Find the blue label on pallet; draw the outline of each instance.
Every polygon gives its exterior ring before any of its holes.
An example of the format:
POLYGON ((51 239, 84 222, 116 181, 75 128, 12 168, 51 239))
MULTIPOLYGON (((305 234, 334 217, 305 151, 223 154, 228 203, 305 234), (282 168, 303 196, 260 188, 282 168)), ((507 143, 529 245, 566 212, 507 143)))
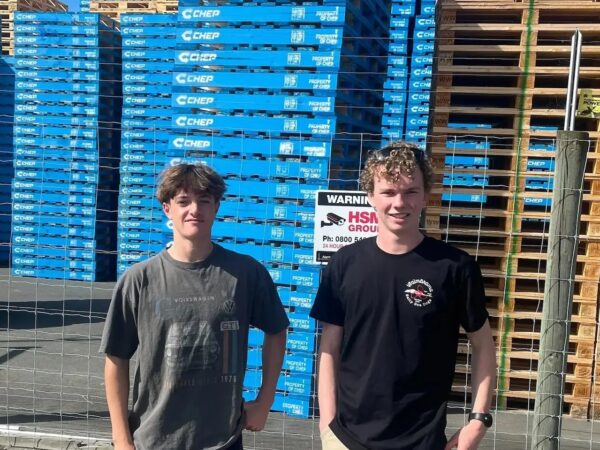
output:
POLYGON ((430 66, 422 66, 418 67, 412 67, 411 70, 411 78, 417 77, 421 77, 428 78, 432 77, 432 67, 430 66))
POLYGON ((122 114, 123 118, 142 118, 147 121, 154 120, 150 118, 164 118, 171 117, 173 113, 171 109, 163 108, 144 108, 139 106, 137 107, 126 107, 122 109, 122 114))
MULTIPOLYGON (((91 72, 98 72, 100 68, 100 64, 98 60, 81 60, 73 59, 69 61, 60 60, 60 70, 66 72, 70 70, 79 70, 91 72)), ((20 58, 16 60, 15 68, 22 70, 25 69, 37 70, 51 68, 57 69, 57 61, 54 59, 42 60, 44 59, 24 59, 20 58)))
POLYGON ((262 23, 310 23, 328 25, 344 25, 345 8, 341 6, 289 6, 285 5, 269 6, 256 6, 252 5, 241 8, 237 6, 199 7, 179 7, 178 21, 184 23, 209 22, 247 22, 249 17, 253 17, 255 21, 262 23))
POLYGON ((296 95, 292 96, 278 95, 263 95, 203 93, 191 93, 189 94, 173 94, 173 107, 196 108, 200 108, 207 107, 222 110, 239 110, 250 111, 255 110, 275 112, 283 111, 300 112, 308 112, 320 114, 333 113, 334 109, 335 97, 318 97, 306 95, 296 95))
MULTIPOLYGON (((100 74, 96 72, 54 71, 50 70, 27 69, 29 70, 17 70, 15 74, 16 83, 14 84, 18 87, 20 83, 37 81, 35 82, 56 83, 73 83, 89 85, 97 87, 95 93, 99 84, 100 74)), ((68 88, 60 90, 72 90, 68 88)), ((47 89, 39 89, 42 90, 49 90, 47 89)))
POLYGON ((127 37, 123 38, 122 43, 122 47, 125 48, 129 47, 136 48, 146 48, 151 49, 162 48, 166 51, 170 52, 174 50, 176 46, 176 39, 169 37, 164 38, 160 37, 155 38, 153 37, 148 37, 138 36, 136 37, 127 37))
POLYGON ((409 19, 406 17, 392 17, 390 20, 390 29, 393 30, 403 29, 408 28, 409 24, 409 19))
POLYGON ((15 136, 31 136, 35 137, 54 136, 73 139, 96 139, 97 135, 97 130, 93 129, 78 127, 71 127, 67 126, 63 127, 57 127, 41 125, 15 125, 14 130, 15 136))
POLYGON ((290 321, 290 327, 297 331, 314 332, 316 327, 316 321, 308 316, 305 312, 288 312, 288 317, 290 321))
POLYGON ((413 41, 413 55, 416 54, 433 54, 433 53, 435 49, 435 43, 433 42, 419 41, 413 41))
POLYGON ((157 146, 160 142, 168 142, 172 135, 169 131, 153 126, 149 126, 144 130, 126 130, 126 129, 122 131, 122 140, 131 141, 156 142, 157 146))
POLYGON ((47 47, 37 47, 17 46, 14 51, 16 57, 38 57, 61 58, 81 58, 98 59, 100 54, 100 49, 96 48, 91 48, 87 49, 83 48, 47 47))
POLYGON ((177 39, 177 44, 238 44, 243 43, 247 45, 265 44, 272 45, 314 45, 340 47, 342 40, 342 28, 336 28, 331 29, 325 28, 316 29, 306 28, 253 28, 216 28, 204 27, 200 29, 183 29, 178 32, 177 39))
POLYGON ((305 418, 309 417, 311 414, 309 399, 299 398, 284 395, 276 393, 272 408, 275 411, 283 412, 287 415, 305 418))
POLYGON ((289 89, 312 90, 331 90, 337 88, 337 75, 333 74, 326 74, 318 73, 314 74, 302 73, 259 73, 238 71, 238 72, 174 73, 173 78, 173 84, 181 86, 210 87, 233 88, 237 87, 245 89, 261 88, 270 89, 289 89))
POLYGON ((406 67, 396 67, 388 66, 387 73, 388 77, 398 78, 402 78, 407 76, 408 72, 408 68, 406 67))
POLYGON ((199 114, 194 115, 178 114, 173 115, 173 126, 184 129, 225 130, 237 131, 241 130, 248 131, 255 131, 283 133, 296 133, 322 135, 330 135, 335 132, 335 118, 293 118, 258 116, 234 116, 199 114))
MULTIPOLYGON (((89 118, 98 116, 98 108, 93 106, 89 107, 90 106, 52 105, 26 104, 15 104, 15 113, 31 113, 41 116, 43 116, 45 120, 48 116, 45 114, 60 114, 77 116, 76 115, 86 116, 89 118)), ((17 119, 18 115, 15 114, 15 122, 23 122, 23 119, 17 119)), ((35 116, 33 121, 31 122, 35 122, 35 116)))

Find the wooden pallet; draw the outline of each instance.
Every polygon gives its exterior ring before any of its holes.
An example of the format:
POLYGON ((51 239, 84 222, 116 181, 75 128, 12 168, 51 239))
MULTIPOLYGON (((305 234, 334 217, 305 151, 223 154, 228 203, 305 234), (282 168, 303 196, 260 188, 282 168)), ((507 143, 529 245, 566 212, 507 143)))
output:
POLYGON ((90 12, 94 12, 103 14, 116 20, 119 20, 121 14, 126 13, 176 13, 178 10, 178 4, 177 0, 154 0, 138 1, 116 0, 92 0, 90 3, 90 12))
MULTIPOLYGON (((499 342, 499 356, 501 363, 499 405, 507 406, 520 399, 529 402, 536 396, 529 374, 522 371, 522 365, 536 367, 534 351, 523 352, 519 347, 529 345, 537 351, 544 289, 549 211, 524 205, 524 197, 552 198, 549 192, 525 190, 525 177, 552 177, 553 173, 527 170, 527 158, 550 158, 549 152, 528 149, 531 142, 556 138, 556 132, 535 128, 542 125, 562 127, 565 106, 571 35, 577 27, 585 35, 580 74, 580 87, 593 88, 595 96, 600 94, 596 81, 600 76, 600 52, 596 19, 600 13, 600 2, 590 0, 569 2, 555 1, 515 2, 511 0, 447 0, 438 3, 436 63, 429 149, 436 167, 437 183, 432 191, 425 218, 426 232, 453 243, 478 256, 486 281, 486 294, 491 302, 491 321, 499 342), (450 171, 488 177, 489 187, 453 187, 453 192, 488 196, 485 204, 451 204, 441 201, 443 173, 450 171), (443 166, 446 155, 489 157, 490 165, 484 169, 452 169, 443 166), (447 148, 447 141, 459 140, 466 136, 487 140, 490 149, 447 148), (449 128, 449 122, 490 123, 492 128, 449 128)), ((576 128, 590 133, 590 148, 583 189, 584 193, 576 271, 569 362, 570 367, 565 398, 570 414, 586 416, 593 389, 591 378, 597 343, 598 321, 597 317, 600 275, 600 183, 600 129, 595 121, 578 119, 576 128)))

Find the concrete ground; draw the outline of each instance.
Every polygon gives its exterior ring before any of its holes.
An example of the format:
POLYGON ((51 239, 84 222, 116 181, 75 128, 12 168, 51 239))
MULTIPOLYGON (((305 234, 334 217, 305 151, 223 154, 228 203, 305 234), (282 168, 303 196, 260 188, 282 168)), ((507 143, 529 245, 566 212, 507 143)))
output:
MULTIPOLYGON (((110 449, 110 432, 102 381, 103 356, 97 353, 113 283, 82 283, 11 277, 6 269, 0 269, 0 448, 45 449, 110 449)), ((316 421, 290 418, 273 412, 264 432, 245 434, 245 448, 259 450, 320 450, 318 427, 316 421)), ((531 444, 530 434, 532 415, 522 411, 496 412, 495 425, 488 433, 480 449, 526 450, 531 444)), ((564 418, 560 449, 600 449, 600 421, 589 421, 564 418)), ((463 405, 455 405, 448 410, 449 435, 463 423, 463 405)))

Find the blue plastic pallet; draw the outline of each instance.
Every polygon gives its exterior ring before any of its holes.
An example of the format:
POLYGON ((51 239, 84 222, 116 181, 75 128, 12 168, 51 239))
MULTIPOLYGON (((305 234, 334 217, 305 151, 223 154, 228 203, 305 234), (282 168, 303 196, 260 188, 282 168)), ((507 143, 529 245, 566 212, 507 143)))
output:
POLYGON ((314 219, 314 207, 311 208, 292 204, 281 204, 252 202, 248 201, 241 202, 238 200, 234 201, 226 200, 222 200, 219 210, 220 217, 236 217, 241 220, 255 219, 260 221, 271 220, 284 220, 301 223, 312 226, 314 219))
POLYGON ((15 255, 13 253, 12 262, 12 268, 23 267, 29 267, 39 269, 75 269, 84 271, 95 272, 96 268, 96 264, 95 261, 90 261, 84 260, 63 258, 35 257, 15 255))
POLYGON ((14 83, 16 91, 25 90, 37 90, 50 92, 63 92, 74 93, 78 92, 96 94, 99 92, 99 86, 98 82, 85 82, 81 81, 76 83, 71 83, 60 81, 18 81, 14 83))
POLYGON ((97 59, 100 55, 100 48, 87 48, 83 49, 59 47, 27 47, 17 46, 14 50, 15 57, 40 57, 63 58, 82 58, 97 59))
MULTIPOLYGON (((61 170, 55 170, 43 168, 41 169, 16 169, 14 173, 15 178, 22 180, 34 181, 47 180, 59 181, 64 182, 65 178, 65 173, 61 170)), ((98 183, 98 173, 88 173, 84 171, 77 172, 73 171, 69 175, 69 180, 73 182, 78 181, 84 181, 90 183, 98 183)))
POLYGON ((17 156, 35 156, 43 154, 44 150, 62 149, 63 153, 63 158, 69 158, 71 153, 70 151, 65 152, 65 149, 72 150, 73 153, 87 153, 94 152, 98 158, 98 142, 94 139, 81 138, 67 139, 58 139, 45 136, 41 137, 25 136, 18 135, 14 137, 14 143, 15 149, 14 154, 17 156))
POLYGON ((156 73, 152 72, 138 73, 133 73, 123 72, 122 78, 124 83, 123 90, 126 93, 140 93, 137 91, 131 91, 132 86, 146 85, 157 86, 163 85, 167 88, 163 88, 159 94, 163 94, 166 92, 170 92, 170 86, 172 82, 172 77, 171 73, 156 73))
POLYGON ((95 195, 100 192, 101 193, 96 185, 87 183, 69 183, 67 178, 64 183, 56 182, 51 182, 39 180, 40 181, 25 181, 21 179, 14 179, 12 182, 12 187, 15 192, 20 191, 43 192, 49 192, 80 193, 84 194, 95 195))
POLYGON ((527 170, 553 171, 555 167, 555 160, 547 158, 533 158, 529 157, 527 161, 527 170))
POLYGON ((319 136, 328 136, 335 133, 335 127, 336 121, 335 116, 307 118, 303 117, 272 117, 255 115, 251 116, 223 115, 195 114, 196 115, 174 114, 173 119, 173 128, 185 129, 224 130, 251 132, 292 133, 311 134, 319 136))
POLYGON ((330 90, 337 89, 338 79, 336 74, 324 73, 317 73, 313 74, 305 73, 260 73, 244 71, 230 72, 217 71, 217 72, 194 73, 184 72, 177 72, 173 74, 173 85, 178 86, 209 87, 250 89, 264 88, 267 89, 279 89, 283 90, 287 89, 308 90, 330 90))
POLYGON ((82 238, 64 237, 38 236, 40 235, 22 234, 13 230, 12 239, 12 243, 20 245, 31 245, 56 246, 65 247, 71 249, 85 249, 94 250, 96 247, 96 241, 82 238))
POLYGON ((45 214, 23 214, 16 213, 12 215, 14 223, 25 225, 46 225, 72 227, 94 227, 96 223, 95 217, 75 216, 61 216, 45 214))
POLYGON ((30 277, 56 279, 65 279, 75 281, 97 281, 97 274, 90 272, 83 272, 77 271, 67 268, 63 270, 39 269, 24 267, 22 268, 18 267, 14 267, 10 270, 13 276, 30 277))
POLYGON ((294 248, 291 246, 283 246, 259 245, 255 242, 248 243, 220 242, 223 247, 233 251, 251 256, 260 262, 266 263, 269 262, 277 262, 293 264, 312 264, 313 258, 312 249, 294 248))
POLYGON ((329 51, 255 50, 204 50, 200 51, 186 50, 179 50, 176 54, 176 67, 181 68, 211 65, 224 67, 257 68, 261 67, 280 68, 288 67, 295 68, 309 68, 321 70, 326 69, 340 69, 340 52, 335 50, 329 51))
POLYGON ((491 148, 491 144, 489 141, 479 140, 471 140, 473 141, 468 140, 458 139, 454 140, 448 139, 446 142, 446 148, 454 149, 457 148, 466 149, 470 149, 487 150, 491 148))
POLYGON ((167 94, 168 95, 162 96, 140 96, 130 95, 124 96, 123 101, 123 106, 147 106, 154 107, 171 108, 171 96, 167 94))
POLYGON ((206 92, 208 93, 195 93, 187 94, 183 93, 173 94, 172 101, 172 107, 177 108, 212 108, 224 111, 236 110, 253 111, 278 111, 305 112, 320 114, 334 113, 335 97, 321 97, 306 95, 275 95, 257 94, 253 95, 243 94, 223 94, 206 92))
MULTIPOLYGON (((213 232, 213 237, 217 238, 236 237, 239 239, 255 239, 260 236, 266 241, 272 241, 296 243, 302 246, 309 246, 313 244, 314 236, 313 229, 309 227, 299 227, 289 224, 279 224, 265 223, 261 224, 255 223, 242 223, 226 221, 218 221, 214 223, 213 232)), ((240 210, 245 210, 247 204, 238 202, 237 204, 240 210)), ((223 214, 220 209, 219 215, 223 214)))
POLYGON ((133 130, 123 129, 121 136, 122 136, 122 140, 130 141, 134 142, 138 141, 153 142, 159 143, 160 142, 168 142, 171 138, 172 134, 170 130, 165 129, 161 129, 153 126, 149 126, 144 130, 133 130))
POLYGON ((278 155, 324 157, 328 157, 331 153, 331 142, 320 142, 313 139, 309 139, 302 136, 298 139, 293 138, 285 139, 273 139, 267 138, 261 139, 242 136, 243 137, 197 136, 174 136, 170 146, 171 149, 211 151, 221 154, 228 154, 235 153, 251 155, 252 154, 268 156, 278 155))
POLYGON ((120 15, 120 21, 123 26, 136 24, 155 25, 159 28, 163 25, 171 25, 177 21, 177 14, 171 13, 153 14, 155 13, 126 13, 120 15))
MULTIPOLYGON (((105 78, 101 72, 95 71, 56 71, 33 68, 28 69, 20 69, 15 72, 15 84, 17 88, 23 83, 36 81, 39 82, 53 83, 53 87, 58 83, 66 83, 67 88, 77 83, 81 84, 100 85, 100 78, 105 78)), ((39 89, 44 91, 44 88, 39 89)))
POLYGON ((96 37, 75 37, 63 36, 59 37, 51 36, 20 36, 16 34, 14 38, 15 47, 27 45, 33 46, 38 45, 46 46, 51 45, 59 46, 82 47, 98 47, 99 43, 99 39, 96 37))
MULTIPOLYGON (((60 60, 61 70, 67 72, 70 70, 78 70, 84 72, 98 73, 100 70, 100 61, 89 60, 81 59, 83 60, 72 59, 70 60, 60 60)), ((15 68, 22 70, 44 70, 49 68, 56 69, 57 63, 57 59, 41 59, 33 58, 29 59, 25 58, 20 58, 16 60, 15 68)))
POLYGON ((524 205, 529 206, 537 206, 546 208, 550 208, 552 205, 552 198, 544 198, 530 197, 526 197, 522 200, 524 200, 524 205))
POLYGON ((236 6, 217 6, 180 7, 177 21, 184 24, 202 22, 223 22, 227 23, 248 22, 249 17, 253 18, 254 22, 265 23, 289 23, 318 24, 332 26, 339 26, 344 24, 345 8, 338 6, 292 6, 284 5, 270 6, 253 6, 248 5, 243 8, 236 6))
POLYGON ((541 190, 552 191, 554 187, 554 178, 530 177, 525 177, 525 188, 528 190, 541 190))
POLYGON ((328 47, 339 48, 342 42, 342 30, 336 27, 332 29, 326 28, 313 29, 309 28, 269 28, 265 27, 253 28, 219 28, 203 27, 199 29, 180 29, 176 41, 178 45, 192 44, 234 45, 241 43, 248 45, 280 45, 293 46, 297 45, 314 46, 321 46, 320 50, 328 47))
POLYGON ((59 205, 50 205, 37 202, 31 203, 25 203, 17 201, 12 204, 14 212, 32 213, 41 214, 62 214, 70 216, 96 216, 96 209, 93 207, 71 206, 59 205))
POLYGON ((46 23, 54 23, 75 24, 79 23, 84 24, 98 24, 100 20, 100 15, 91 13, 85 14, 79 14, 67 12, 27 12, 19 11, 14 13, 14 19, 15 23, 29 23, 33 22, 46 23))
POLYGON ((14 164, 15 168, 29 169, 53 170, 76 171, 82 171, 94 174, 99 171, 99 166, 98 162, 75 162, 69 161, 49 160, 47 161, 35 159, 15 159, 14 164))
POLYGON ((473 203, 487 203, 487 195, 475 194, 451 193, 442 193, 442 201, 460 202, 473 203))
POLYGON ((291 182, 248 181, 244 180, 232 180, 230 179, 226 181, 228 195, 241 196, 249 195, 247 193, 256 193, 257 197, 279 198, 309 200, 314 201, 317 189, 327 189, 327 183, 311 184, 302 184, 291 182))
POLYGON ((98 136, 97 129, 84 127, 73 127, 68 125, 64 126, 48 126, 40 124, 34 124, 32 125, 15 125, 13 130, 15 135, 37 137, 56 137, 74 139, 82 138, 95 140, 98 136))
POLYGON ((165 244, 151 243, 132 242, 122 241, 118 243, 117 248, 120 252, 141 252, 158 253, 164 249, 165 249, 165 244))
POLYGON ((54 247, 38 245, 12 245, 12 251, 13 255, 36 255, 40 257, 68 258, 75 259, 91 260, 95 258, 95 251, 88 249, 73 249, 67 246, 63 247, 54 247))
POLYGON ((444 174, 443 181, 443 186, 456 186, 479 187, 483 187, 488 185, 489 183, 488 177, 475 176, 471 175, 463 174, 444 174))
POLYGON ((127 60, 122 62, 122 67, 123 73, 132 72, 159 72, 163 71, 167 72, 171 72, 175 66, 174 62, 156 61, 131 61, 127 60))
POLYGON ((43 237, 60 237, 94 239, 102 234, 100 229, 97 230, 78 227, 63 226, 55 225, 40 225, 18 224, 13 224, 12 229, 14 233, 31 234, 36 235, 40 237, 40 244, 43 237))
POLYGON ((489 158, 485 157, 462 156, 446 155, 445 158, 445 165, 453 166, 458 167, 489 167, 489 158))
POLYGON ((157 38, 151 37, 147 38, 139 36, 135 37, 127 37, 123 38, 122 43, 122 48, 127 48, 129 47, 138 49, 145 48, 150 49, 163 48, 166 50, 174 50, 176 46, 176 40, 171 38, 157 38))

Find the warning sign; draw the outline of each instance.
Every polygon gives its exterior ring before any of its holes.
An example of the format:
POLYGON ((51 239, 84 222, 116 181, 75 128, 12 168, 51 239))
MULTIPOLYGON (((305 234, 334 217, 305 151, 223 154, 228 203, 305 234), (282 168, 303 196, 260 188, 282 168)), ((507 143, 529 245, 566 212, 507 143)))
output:
POLYGON ((333 254, 341 247, 377 234, 378 224, 376 212, 368 202, 366 193, 354 191, 331 191, 318 191, 316 199, 314 243, 314 259, 316 263, 328 262, 333 254))
POLYGON ((600 97, 594 97, 591 90, 582 89, 580 90, 578 106, 577 111, 577 117, 586 118, 595 118, 600 119, 600 97))

